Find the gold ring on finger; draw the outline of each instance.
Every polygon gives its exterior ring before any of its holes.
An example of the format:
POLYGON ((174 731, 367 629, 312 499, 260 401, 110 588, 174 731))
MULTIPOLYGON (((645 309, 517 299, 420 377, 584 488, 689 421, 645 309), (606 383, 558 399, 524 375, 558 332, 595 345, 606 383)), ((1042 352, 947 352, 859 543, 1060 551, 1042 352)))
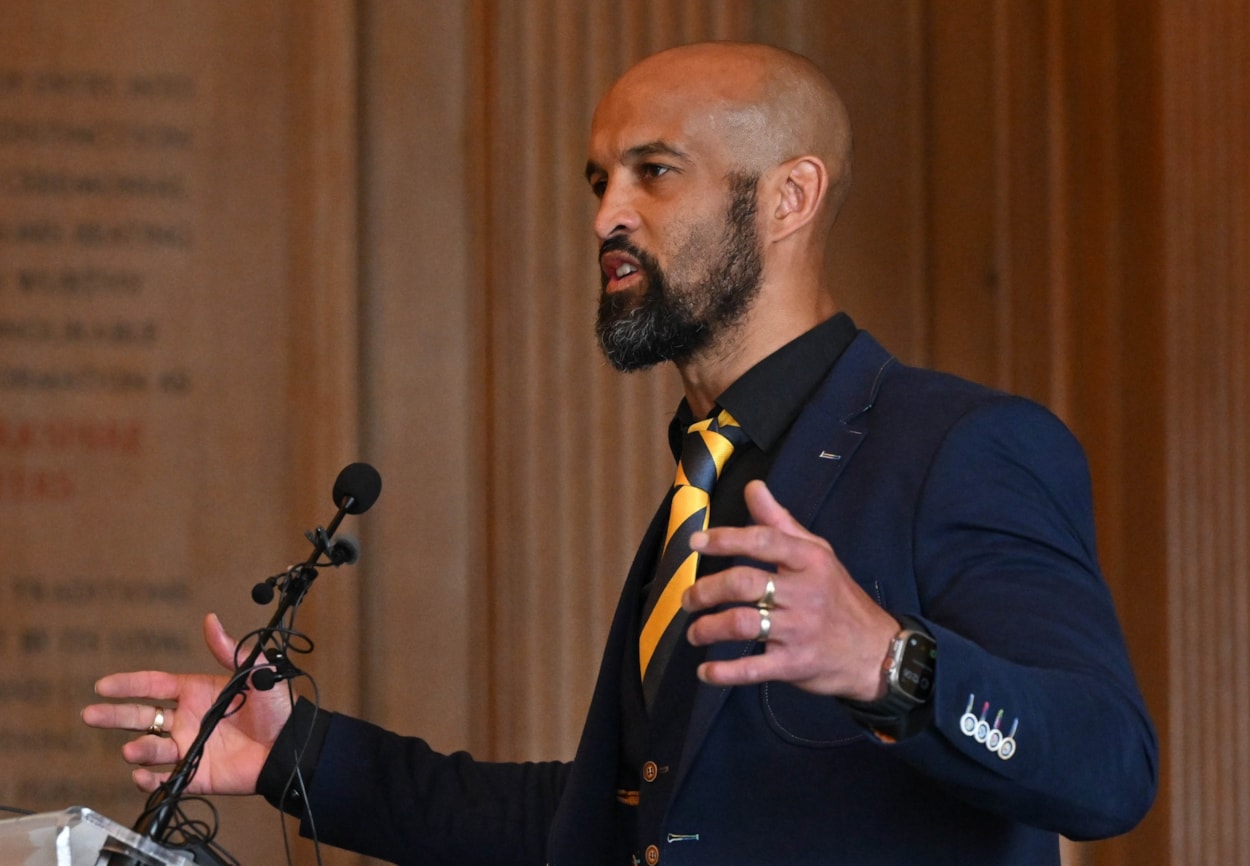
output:
POLYGON ((146 733, 153 735, 161 735, 165 733, 164 727, 165 717, 164 709, 158 707, 151 725, 146 729, 146 733))
POLYGON ((756 607, 762 610, 772 610, 776 607, 775 600, 776 589, 774 580, 771 575, 767 581, 763 595, 756 601, 756 607))

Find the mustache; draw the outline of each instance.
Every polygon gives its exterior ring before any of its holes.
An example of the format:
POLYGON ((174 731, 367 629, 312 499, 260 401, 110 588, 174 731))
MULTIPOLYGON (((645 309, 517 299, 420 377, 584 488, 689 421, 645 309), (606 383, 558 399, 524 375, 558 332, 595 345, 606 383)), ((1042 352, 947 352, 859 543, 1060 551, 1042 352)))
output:
POLYGON ((625 236, 615 235, 605 240, 601 245, 599 251, 600 258, 610 252, 623 252, 640 261, 650 257, 644 251, 632 244, 625 236))

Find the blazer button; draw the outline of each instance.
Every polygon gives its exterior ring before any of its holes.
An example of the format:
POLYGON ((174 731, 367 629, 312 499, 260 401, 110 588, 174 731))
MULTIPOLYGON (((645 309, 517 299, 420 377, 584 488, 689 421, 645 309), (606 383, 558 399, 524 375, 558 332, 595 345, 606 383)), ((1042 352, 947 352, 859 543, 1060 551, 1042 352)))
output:
POLYGON ((645 860, 648 866, 657 866, 660 859, 660 853, 658 847, 655 845, 650 845, 645 849, 644 856, 645 860))
POLYGON ((649 783, 654 782, 657 777, 659 772, 657 764, 652 761, 648 761, 643 765, 642 772, 643 780, 649 783))

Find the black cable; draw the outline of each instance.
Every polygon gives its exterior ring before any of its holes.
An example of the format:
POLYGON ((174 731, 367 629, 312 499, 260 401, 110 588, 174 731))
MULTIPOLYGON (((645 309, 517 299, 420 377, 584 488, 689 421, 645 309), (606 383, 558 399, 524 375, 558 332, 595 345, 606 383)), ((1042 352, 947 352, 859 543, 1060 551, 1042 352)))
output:
MULTIPOLYGON (((311 688, 314 711, 313 719, 305 734, 303 743, 296 747, 293 757, 294 767, 279 795, 278 802, 285 803, 293 785, 297 785, 305 808, 304 816, 307 820, 316 863, 322 866, 322 857, 320 843, 316 829, 315 818, 311 810, 309 796, 301 770, 304 751, 310 743, 317 716, 321 712, 319 687, 312 676, 305 674, 311 688)), ((286 821, 287 815, 279 809, 279 820, 288 864, 293 864, 290 838, 286 821)), ((295 697, 293 684, 288 683, 288 692, 293 704, 295 697)))

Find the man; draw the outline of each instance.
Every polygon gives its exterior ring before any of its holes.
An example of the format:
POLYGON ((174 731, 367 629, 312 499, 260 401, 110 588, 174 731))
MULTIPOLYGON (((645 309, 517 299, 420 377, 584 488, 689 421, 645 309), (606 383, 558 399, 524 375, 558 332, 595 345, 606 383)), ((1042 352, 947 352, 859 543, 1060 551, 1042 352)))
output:
MULTIPOLYGON (((502 764, 432 753, 424 743, 269 693, 252 695, 243 712, 226 720, 200 766, 196 791, 262 794, 303 819, 321 840, 403 863, 1058 864, 1058 833, 1085 839, 1125 832, 1148 810, 1156 788, 1157 746, 1096 561, 1087 473, 1081 450, 1059 421, 1037 405, 939 374, 904 367, 838 310, 822 278, 826 241, 851 180, 851 133, 843 106, 826 78, 801 57, 765 46, 714 43, 662 51, 628 71, 601 100, 593 120, 586 174, 599 203, 595 224, 603 276, 598 332, 607 357, 622 370, 673 361, 686 391, 672 431, 679 481, 643 540, 617 609, 579 749, 572 763, 502 764)), ((86 707, 87 724, 143 731, 155 722, 149 700, 178 702, 155 725, 170 737, 143 736, 125 745, 140 788, 151 790, 191 738, 220 680, 149 672, 104 677, 100 695, 141 702, 86 707)), ((233 643, 210 616, 205 638, 220 663, 232 667, 233 643)))

